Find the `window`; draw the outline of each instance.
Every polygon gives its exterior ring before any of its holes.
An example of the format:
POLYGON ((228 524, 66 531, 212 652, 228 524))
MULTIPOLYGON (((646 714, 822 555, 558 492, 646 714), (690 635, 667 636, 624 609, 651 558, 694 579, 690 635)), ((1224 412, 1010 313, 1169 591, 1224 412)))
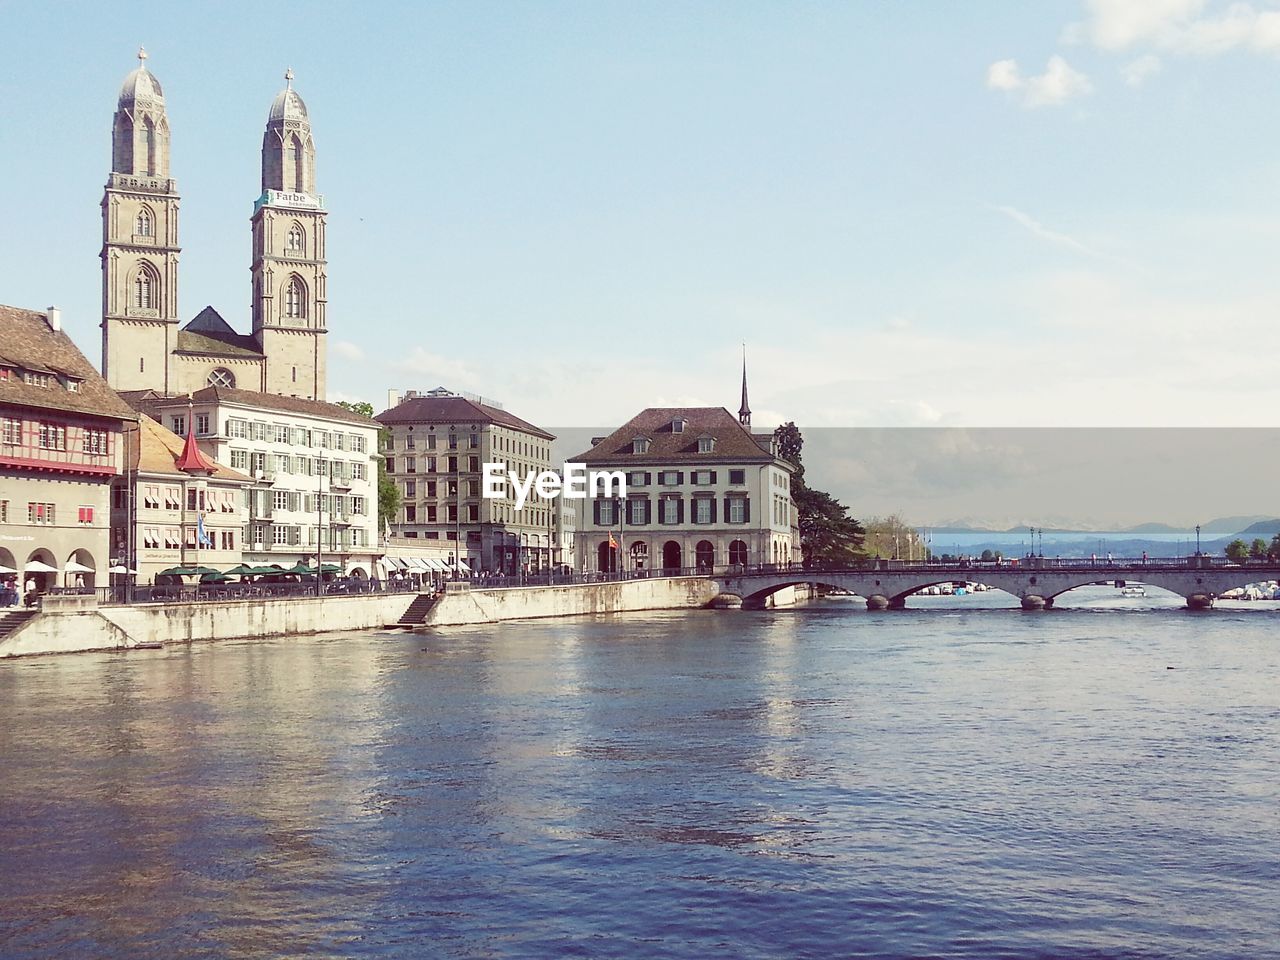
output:
POLYGON ((479 446, 479 435, 473 432, 469 437, 469 447, 476 450, 479 446))
POLYGON ((458 519, 458 509, 457 505, 450 505, 448 508, 448 520, 455 523, 458 519))
POLYGON ((278 473, 290 473, 290 461, 291 459, 289 455, 274 454, 270 457, 273 470, 278 473))
POLYGON ((436 449, 436 435, 430 433, 427 438, 427 449, 432 450, 436 449))
POLYGON ((265 422, 255 421, 252 424, 252 438, 255 440, 265 442, 268 436, 267 425, 265 422))
POLYGON ((632 443, 632 452, 635 454, 643 454, 648 452, 650 442, 647 438, 641 437, 635 437, 632 443))
POLYGON ((479 517, 479 506, 476 504, 470 504, 467 506, 468 520, 472 522, 478 521, 479 517))
POLYGON ((457 435, 451 434, 448 439, 448 446, 450 450, 456 450, 458 446, 458 440, 457 435))
POLYGON ((250 459, 250 467, 255 473, 260 472, 266 473, 266 452, 251 452, 250 459))
POLYGON ((642 471, 632 471, 627 476, 627 481, 628 487, 642 487, 648 485, 650 477, 649 473, 642 471))
POLYGON ((405 523, 416 523, 416 506, 412 504, 409 504, 404 506, 405 518, 405 523))
POLYGON ((288 545, 288 528, 282 525, 275 525, 272 530, 272 542, 276 545, 288 545))
POLYGON ((426 518, 426 522, 431 523, 437 522, 438 508, 434 505, 428 505, 426 509, 427 514, 426 518))
POLYGON ((404 484, 404 493, 406 497, 416 497, 416 480, 406 480, 404 484))
POLYGON ((680 498, 676 497, 663 497, 660 501, 660 523, 673 525, 681 523, 682 506, 682 502, 680 498))
POLYGON ((715 437, 701 437, 698 441, 698 452, 703 453, 709 453, 713 452, 715 444, 715 437))
POLYGON ((232 449, 230 452, 230 464, 232 469, 243 470, 247 470, 248 452, 245 450, 232 449))
POLYGON ((154 305, 153 279, 149 270, 145 267, 139 270, 134 282, 134 307, 141 309, 152 309, 154 305))
POLYGON ((287 234, 286 241, 286 250, 290 253, 301 254, 305 252, 305 237, 300 224, 294 223, 290 228, 287 234))
POLYGON ((234 550, 235 546, 235 538, 234 531, 222 531, 220 537, 222 550, 234 550))
POLYGON ((693 500, 693 522, 696 524, 710 524, 715 521, 714 500, 710 497, 698 497, 693 500))
POLYGON ((477 497, 480 495, 479 484, 478 480, 473 479, 468 481, 467 486, 467 495, 470 497, 477 497))
POLYGON ((181 508, 181 502, 179 492, 175 487, 165 487, 163 490, 164 503, 167 510, 177 510, 181 508))
POLYGON ((350 438, 350 448, 352 452, 366 453, 366 438, 361 435, 352 435, 350 438))
POLYGON ((195 415, 195 422, 196 432, 198 436, 208 436, 210 433, 211 419, 209 414, 205 413, 195 415))
POLYGON ((227 423, 228 436, 232 438, 248 438, 248 421, 237 419, 230 419, 227 423))
POLYGON ((171 419, 171 428, 172 432, 180 436, 186 435, 186 416, 173 416, 171 419))
POLYGON ((134 232, 137 236, 146 237, 153 237, 153 219, 149 210, 144 208, 139 211, 135 220, 135 227, 134 232))
POLYGON ((273 493, 273 506, 275 510, 285 510, 289 509, 289 491, 275 490, 273 493))
POLYGON ((48 373, 28 370, 23 372, 23 378, 24 382, 30 385, 42 387, 50 387, 53 382, 53 376, 48 373))
POLYGON ((408 450, 412 450, 416 449, 416 440, 413 434, 408 434, 405 438, 404 449, 408 450))
POLYGON ((458 458, 455 456, 448 456, 448 473, 457 473, 458 467, 458 458))
POLYGON ((286 444, 290 443, 290 431, 287 425, 278 423, 271 424, 271 431, 273 436, 274 442, 281 444, 286 444))
POLYGON ((641 526, 649 523, 649 501, 645 499, 636 498, 628 500, 628 512, 627 523, 633 526, 641 526))
POLYGON ((316 445, 323 449, 327 449, 331 447, 331 434, 327 431, 315 431, 313 435, 316 445))
POLYGON ((740 486, 745 484, 745 470, 741 469, 731 469, 729 472, 729 483, 732 485, 740 486))
POLYGON ((468 472, 478 472, 480 468, 479 463, 479 458, 476 456, 468 456, 468 472))
POLYGON ((406 473, 416 473, 416 457, 405 457, 405 465, 404 469, 406 473))
POLYGON ((749 503, 746 497, 728 497, 726 500, 726 520, 730 523, 746 523, 749 519, 749 503))
POLYGON ((671 424, 672 433, 680 434, 684 432, 687 421, 682 418, 675 418, 671 424))
POLYGON ((683 483, 683 474, 679 471, 662 471, 659 475, 659 484, 665 486, 677 486, 683 483))
POLYGON ((346 447, 347 435, 340 433, 333 434, 334 448, 340 451, 345 451, 346 447))
POLYGON ((365 507, 366 499, 362 496, 351 496, 351 512, 358 515, 363 515, 365 512, 365 507))
POLYGON ((66 429, 64 425, 41 422, 39 426, 39 446, 44 449, 57 450, 66 450, 66 429))
POLYGON ((55 505, 51 503, 28 502, 28 523, 46 525, 51 525, 55 523, 55 505))
POLYGON ((65 386, 68 392, 80 392, 80 387, 83 381, 69 376, 64 378, 65 386))
POLYGON ((92 455, 105 455, 108 451, 108 435, 106 430, 90 428, 84 428, 82 435, 82 446, 83 452, 92 455))
POLYGON ((598 526, 612 526, 617 522, 617 518, 615 514, 615 505, 614 501, 605 499, 595 501, 597 515, 596 522, 598 526))
POLYGON ((434 456, 430 456, 426 458, 426 472, 437 472, 437 458, 434 456))
POLYGON ((89 505, 82 505, 78 507, 78 523, 81 525, 92 525, 94 521, 94 507, 89 505))
POLYGON ((22 441, 22 421, 18 419, 5 417, 2 421, 2 439, 4 444, 20 444, 22 441))
POLYGON ((306 315, 306 292, 302 280, 295 275, 287 283, 285 298, 285 317, 293 319, 304 319, 306 315))
POLYGON ((366 465, 362 462, 354 462, 351 464, 352 470, 352 479, 364 481, 366 478, 366 465))
POLYGON ((426 496, 429 498, 435 498, 437 495, 437 481, 431 480, 433 481, 427 481, 426 488, 426 496))
POLYGON ((385 461, 386 469, 387 473, 396 473, 395 463, 395 459, 392 457, 387 457, 385 461))

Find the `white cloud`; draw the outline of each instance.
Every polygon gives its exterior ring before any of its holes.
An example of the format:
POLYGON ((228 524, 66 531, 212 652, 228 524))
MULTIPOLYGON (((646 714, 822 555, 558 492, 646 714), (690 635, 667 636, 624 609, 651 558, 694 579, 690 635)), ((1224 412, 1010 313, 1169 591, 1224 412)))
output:
POLYGON ((1096 46, 1105 50, 1121 50, 1143 41, 1157 41, 1176 34, 1204 9, 1207 0, 1088 0, 1086 6, 1090 15, 1086 31, 1096 46))
POLYGON ((359 362, 365 360, 365 355, 363 349, 358 345, 349 341, 339 340, 333 340, 330 345, 333 353, 342 359, 354 362, 359 362))
POLYGON ((1211 8, 1208 0, 1087 0, 1089 18, 1086 24, 1069 26, 1064 36, 1071 38, 1084 32, 1101 51, 1120 51, 1144 44, 1179 53, 1210 56, 1238 49, 1280 54, 1280 11, 1261 9, 1249 2, 1215 3, 1211 8))
POLYGON ((1075 97, 1091 93, 1093 89, 1088 77, 1072 68, 1062 56, 1054 55, 1049 58, 1044 73, 1033 76, 1023 76, 1015 59, 996 61, 987 69, 987 88, 1003 91, 1018 97, 1025 107, 1055 106, 1063 104, 1075 97))
POLYGON ((1102 254, 1067 234, 1052 230, 1022 211, 1010 206, 996 206, 998 211, 1023 227, 1029 232, 1041 239, 1091 257, 1102 257, 1102 254))
POLYGON ((1162 63, 1159 57, 1149 54, 1138 58, 1122 66, 1120 72, 1126 84, 1131 87, 1137 87, 1143 85, 1147 80, 1160 72, 1162 68, 1162 63))
POLYGON ((406 375, 418 379, 418 385, 410 384, 405 385, 419 389, 430 389, 440 385, 452 389, 476 390, 481 380, 465 362, 432 353, 419 346, 400 359, 387 365, 389 369, 402 375, 406 375))

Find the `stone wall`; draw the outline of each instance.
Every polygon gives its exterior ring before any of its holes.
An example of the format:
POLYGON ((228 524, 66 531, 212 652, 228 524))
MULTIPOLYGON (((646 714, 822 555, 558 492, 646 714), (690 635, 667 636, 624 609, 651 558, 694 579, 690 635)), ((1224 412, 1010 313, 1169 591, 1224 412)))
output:
POLYGON ((140 604, 124 606, 103 606, 91 611, 76 610, 41 613, 0 642, 0 657, 126 648, 142 643, 169 643, 373 629, 398 620, 417 594, 401 593, 279 600, 270 599, 186 604, 140 604))
POLYGON ((615 613, 659 609, 701 608, 707 605, 717 592, 716 585, 704 578, 641 579, 622 582, 499 590, 466 590, 443 595, 427 615, 426 626, 445 626, 495 622, 507 620, 615 613))

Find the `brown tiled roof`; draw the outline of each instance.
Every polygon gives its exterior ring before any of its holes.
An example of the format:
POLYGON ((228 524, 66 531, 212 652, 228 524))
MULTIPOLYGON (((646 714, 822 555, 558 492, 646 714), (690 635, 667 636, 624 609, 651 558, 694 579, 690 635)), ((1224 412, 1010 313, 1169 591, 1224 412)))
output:
MULTIPOLYGON (((339 420, 367 427, 380 427, 376 421, 337 405, 308 399, 218 386, 209 386, 192 393, 192 400, 197 403, 216 402, 231 403, 289 413, 294 413, 332 420, 339 420)), ((167 396, 159 395, 152 391, 131 391, 120 395, 142 412, 155 416, 158 411, 186 405, 188 401, 187 394, 167 396)))
POLYGON ((648 408, 594 445, 590 450, 574 458, 575 462, 604 465, 681 463, 770 462, 774 457, 761 447, 748 428, 743 427, 734 415, 722 407, 706 408, 648 408), (715 437, 714 449, 709 453, 698 453, 698 439, 705 436, 715 437), (633 440, 638 437, 646 437, 650 441, 647 453, 633 453, 633 440), (673 432, 672 423, 677 417, 687 421, 682 433, 673 432))
POLYGON ((6 363, 31 370, 68 375, 81 381, 76 392, 68 391, 61 383, 47 388, 26 383, 17 375, 0 382, 0 403, 8 403, 31 408, 55 410, 120 420, 134 420, 136 416, 88 361, 65 332, 51 330, 45 313, 0 305, 0 350, 6 363))
POLYGON ((258 343, 253 337, 237 333, 212 306, 207 306, 177 333, 176 351, 182 353, 250 359, 261 359, 264 355, 258 343))
MULTIPOLYGON (((144 473, 183 476, 184 472, 176 464, 183 451, 184 441, 159 423, 144 414, 139 419, 138 442, 129 444, 130 467, 144 473)), ((212 478, 253 483, 250 477, 215 462, 212 478)))
POLYGON ((405 399, 395 407, 378 414, 375 419, 385 425, 408 423, 455 423, 486 422, 525 432, 549 440, 555 439, 554 435, 503 410, 459 396, 419 396, 405 399))

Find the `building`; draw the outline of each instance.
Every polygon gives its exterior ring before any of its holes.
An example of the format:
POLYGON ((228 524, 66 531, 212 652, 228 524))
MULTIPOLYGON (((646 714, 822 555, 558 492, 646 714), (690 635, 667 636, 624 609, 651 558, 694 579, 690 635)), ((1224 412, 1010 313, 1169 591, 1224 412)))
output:
POLYGON ((252 565, 285 564, 314 560, 319 548, 325 563, 341 564, 344 573, 371 578, 378 554, 376 445, 379 426, 375 421, 337 405, 313 400, 210 385, 187 396, 166 397, 149 390, 122 394, 130 404, 180 436, 192 429, 202 451, 218 463, 252 477, 241 535, 244 562, 252 565))
POLYGON ((316 193, 314 144, 307 108, 292 84, 292 72, 270 107, 261 153, 261 189, 252 213, 252 333, 240 334, 210 306, 184 326, 179 327, 179 194, 170 173, 170 133, 163 90, 139 51, 139 67, 129 74, 121 88, 113 124, 112 163, 102 202, 102 372, 111 386, 120 391, 150 390, 160 395, 184 395, 212 385, 323 401, 326 388, 326 216, 323 197, 316 193))
POLYGON ((509 486, 503 499, 487 499, 482 496, 482 464, 496 463, 520 477, 551 470, 552 434, 511 414, 492 402, 439 388, 426 393, 407 391, 402 399, 394 390, 388 397, 388 409, 374 418, 386 428, 383 448, 388 476, 397 484, 403 498, 399 515, 391 525, 394 537, 451 541, 462 545, 458 555, 474 570, 498 573, 536 572, 563 561, 554 549, 556 521, 552 501, 532 494, 518 510, 509 486))
POLYGON ((248 476, 218 464, 199 448, 194 432, 194 418, 188 420, 185 440, 144 414, 124 434, 125 462, 123 473, 112 481, 111 513, 112 553, 120 565, 136 572, 138 583, 153 583, 157 573, 178 566, 207 566, 224 571, 242 562, 243 531, 247 521, 246 492, 255 482, 248 476))
POLYGON ((122 429, 136 417, 131 409, 116 395, 62 329, 59 311, 51 307, 44 313, 0 305, 0 564, 3 577, 16 573, 21 588, 30 578, 42 591, 55 586, 104 586, 110 561, 109 484, 122 472, 122 429))
POLYGON ((628 497, 603 497, 594 489, 589 500, 579 502, 578 560, 584 569, 608 572, 723 568, 728 565, 786 563, 800 559, 791 488, 793 466, 775 454, 772 435, 751 433, 744 374, 743 402, 737 419, 724 408, 648 408, 608 436, 595 439, 590 450, 574 459, 592 469, 624 472, 628 497))
POLYGON ((577 558, 578 501, 564 497, 558 497, 553 502, 556 527, 553 548, 555 565, 572 571, 579 569, 577 558))

